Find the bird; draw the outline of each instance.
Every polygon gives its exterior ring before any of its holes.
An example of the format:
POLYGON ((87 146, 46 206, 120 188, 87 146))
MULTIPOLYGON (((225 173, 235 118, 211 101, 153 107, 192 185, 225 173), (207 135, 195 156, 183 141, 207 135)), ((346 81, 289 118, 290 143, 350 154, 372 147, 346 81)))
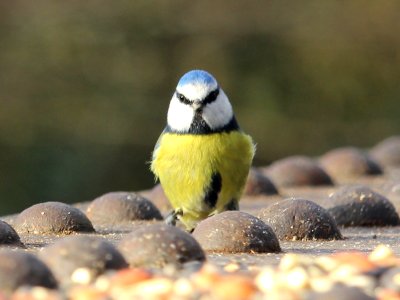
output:
POLYGON ((197 224, 204 219, 227 210, 239 210, 239 201, 243 191, 255 152, 255 146, 251 136, 241 130, 236 119, 231 103, 213 75, 203 70, 191 70, 183 75, 180 79, 170 102, 167 115, 167 123, 156 144, 152 155, 151 170, 159 181, 173 209, 171 213, 166 217, 166 222, 171 225, 175 225, 178 219, 189 232, 193 231, 197 224))

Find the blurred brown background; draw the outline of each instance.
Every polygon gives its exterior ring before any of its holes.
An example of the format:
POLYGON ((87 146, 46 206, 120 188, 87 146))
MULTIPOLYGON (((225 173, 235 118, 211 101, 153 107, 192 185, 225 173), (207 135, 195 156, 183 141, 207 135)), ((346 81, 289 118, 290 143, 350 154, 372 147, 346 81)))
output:
POLYGON ((208 70, 215 76, 231 100, 242 128, 253 136, 258 145, 255 163, 259 165, 290 154, 318 155, 329 149, 344 145, 368 147, 388 136, 400 132, 400 34, 399 1, 162 1, 1 1, 0 10, 0 214, 16 212, 36 202, 49 201, 77 202, 91 199, 105 192, 116 190, 139 190, 151 187, 154 182, 147 163, 155 142, 164 126, 169 101, 180 76, 190 69, 199 68, 208 70))

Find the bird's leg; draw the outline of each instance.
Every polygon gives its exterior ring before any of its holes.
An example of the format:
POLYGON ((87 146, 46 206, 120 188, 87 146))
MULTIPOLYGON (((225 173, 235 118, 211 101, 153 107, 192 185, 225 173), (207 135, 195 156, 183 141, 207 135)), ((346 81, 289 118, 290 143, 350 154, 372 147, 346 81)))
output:
POLYGON ((232 199, 225 207, 225 210, 230 211, 238 211, 239 209, 239 204, 237 200, 236 199, 232 199))
POLYGON ((177 210, 173 210, 166 216, 165 221, 165 222, 167 225, 176 226, 176 222, 178 218, 178 216, 182 216, 183 214, 183 213, 182 209, 175 209, 177 210))

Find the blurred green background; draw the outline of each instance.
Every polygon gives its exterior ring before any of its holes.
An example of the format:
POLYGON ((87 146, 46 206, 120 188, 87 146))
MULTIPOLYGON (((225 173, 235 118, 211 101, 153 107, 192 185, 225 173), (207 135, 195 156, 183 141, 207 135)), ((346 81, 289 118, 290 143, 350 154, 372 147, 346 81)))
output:
POLYGON ((400 1, 148 1, 1 1, 0 9, 0 215, 17 212, 31 204, 44 201, 74 202, 93 199, 103 193, 116 190, 139 190, 149 188, 155 183, 147 165, 154 144, 165 124, 168 104, 180 75, 191 69, 198 68, 209 70, 215 76, 231 100, 242 128, 253 136, 258 145, 255 163, 261 165, 291 154, 318 155, 334 147, 345 145, 368 147, 388 136, 400 132, 400 33, 400 1))

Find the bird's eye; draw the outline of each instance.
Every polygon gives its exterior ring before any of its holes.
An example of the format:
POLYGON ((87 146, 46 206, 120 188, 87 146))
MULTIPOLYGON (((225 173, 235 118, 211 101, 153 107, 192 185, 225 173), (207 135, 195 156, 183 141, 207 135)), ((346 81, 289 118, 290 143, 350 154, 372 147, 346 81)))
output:
POLYGON ((191 103, 184 95, 177 92, 176 95, 180 102, 181 102, 185 104, 189 104, 191 103))

